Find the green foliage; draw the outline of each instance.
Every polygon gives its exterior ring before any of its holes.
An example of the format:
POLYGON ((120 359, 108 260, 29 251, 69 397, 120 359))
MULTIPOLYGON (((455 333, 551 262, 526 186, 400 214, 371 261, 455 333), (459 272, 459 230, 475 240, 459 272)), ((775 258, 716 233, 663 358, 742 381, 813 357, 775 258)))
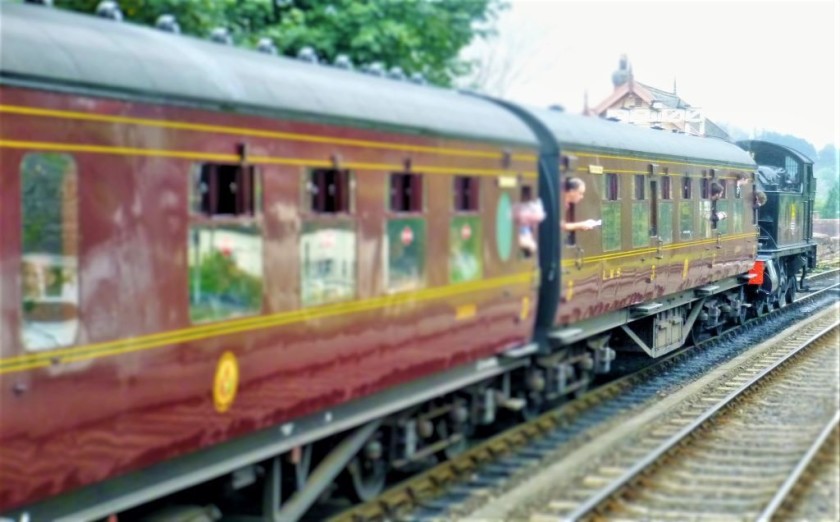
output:
MULTIPOLYGON (((230 306, 251 310, 258 310, 261 304, 262 292, 262 280, 241 270, 230 256, 217 251, 212 251, 203 258, 197 268, 198 272, 198 289, 193 288, 194 292, 199 289, 202 296, 209 296, 214 300, 222 299, 230 306)), ((191 267, 190 280, 195 281, 195 267, 191 267)))
MULTIPOLYGON (((389 68, 399 66, 408 74, 421 71, 432 84, 450 85, 453 79, 470 71, 472 64, 459 59, 457 53, 477 36, 481 38, 492 33, 491 25, 499 11, 505 8, 504 0, 372 0, 365 2, 353 0, 217 0, 119 0, 126 20, 152 25, 159 15, 167 13, 176 15, 183 33, 206 38, 214 27, 227 27, 236 44, 251 47, 262 37, 272 38, 280 53, 293 56, 303 47, 313 47, 322 61, 332 62, 338 54, 347 54, 357 65, 379 61, 389 68)), ((83 12, 94 12, 99 0, 56 0, 56 6, 83 12)))
POLYGON ((816 206, 819 210, 820 217, 827 219, 840 218, 840 185, 836 180, 826 196, 821 205, 816 206))

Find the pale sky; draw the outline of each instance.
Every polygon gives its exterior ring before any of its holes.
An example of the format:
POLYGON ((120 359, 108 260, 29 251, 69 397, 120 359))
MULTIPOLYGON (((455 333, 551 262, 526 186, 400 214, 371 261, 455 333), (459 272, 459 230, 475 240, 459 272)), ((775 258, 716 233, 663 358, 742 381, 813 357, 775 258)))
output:
POLYGON ((811 142, 818 151, 830 142, 840 147, 838 92, 840 0, 782 1, 695 1, 511 0, 511 7, 500 16, 498 41, 470 48, 465 54, 494 62, 497 93, 508 99, 538 106, 559 104, 575 114, 582 111, 584 91, 588 91, 590 107, 602 102, 613 90, 611 78, 623 53, 627 55, 637 81, 670 92, 677 81, 677 94, 692 106, 701 108, 712 121, 731 124, 749 131, 769 130, 799 136, 811 142))

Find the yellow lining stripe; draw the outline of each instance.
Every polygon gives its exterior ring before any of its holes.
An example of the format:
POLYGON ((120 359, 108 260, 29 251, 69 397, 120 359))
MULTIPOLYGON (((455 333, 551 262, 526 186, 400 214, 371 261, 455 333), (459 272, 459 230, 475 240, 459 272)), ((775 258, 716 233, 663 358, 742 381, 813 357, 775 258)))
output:
MULTIPOLYGON (((120 123, 180 130, 229 134, 315 143, 418 152, 426 152, 446 155, 485 158, 501 160, 503 153, 477 151, 402 144, 394 144, 363 140, 321 136, 286 132, 266 131, 242 127, 235 127, 140 118, 94 114, 75 111, 55 110, 20 106, 0 105, 0 112, 32 116, 111 123, 120 123)), ((537 156, 524 154, 513 155, 511 159, 530 161, 536 161, 537 156)))
POLYGON ((746 166, 735 167, 731 166, 711 165, 699 163, 670 161, 648 158, 641 158, 608 154, 597 154, 582 152, 578 152, 570 149, 567 154, 575 156, 595 158, 607 158, 640 162, 647 163, 654 161, 661 164, 679 165, 705 167, 720 170, 724 169, 741 170, 750 170, 752 167, 746 166))
POLYGON ((54 350, 12 357, 0 360, 0 374, 47 366, 57 359, 62 363, 91 359, 155 348, 204 338, 285 325, 306 321, 368 311, 395 305, 439 299, 470 293, 490 290, 511 285, 531 283, 534 273, 530 271, 497 278, 449 285, 413 292, 372 298, 286 312, 201 325, 178 330, 54 350))
MULTIPOLYGON (((69 144, 7 140, 0 140, 0 148, 31 149, 42 150, 135 156, 167 157, 202 161, 211 160, 239 163, 240 157, 234 154, 207 153, 196 151, 180 151, 161 149, 148 149, 91 145, 69 144)), ((437 167, 417 165, 412 167, 412 171, 433 174, 469 174, 481 176, 494 176, 513 175, 513 170, 437 167)), ((313 167, 331 167, 334 163, 324 160, 297 158, 281 158, 265 156, 249 156, 249 164, 274 164, 313 167)), ((353 163, 341 163, 342 168, 357 170, 390 171, 404 171, 404 165, 395 164, 353 163)), ((522 177, 536 179, 537 172, 524 172, 522 177)))
MULTIPOLYGON (((629 251, 621 251, 614 253, 588 257, 583 258, 582 263, 590 263, 628 257, 633 257, 639 255, 656 253, 659 249, 656 247, 646 247, 629 251)), ((663 250, 675 250, 717 243, 718 238, 707 238, 709 239, 695 240, 688 242, 681 242, 665 244, 660 248, 663 250)), ((744 233, 737 235, 733 235, 721 236, 720 241, 729 241, 750 238, 757 238, 757 233, 744 233)), ((562 261, 562 266, 573 266, 578 262, 573 259, 567 259, 562 261)))
MULTIPOLYGON (((631 170, 609 169, 601 173, 593 172, 587 167, 577 167, 577 172, 589 173, 595 175, 601 175, 614 173, 617 174, 634 174, 638 175, 640 174, 649 175, 648 171, 644 170, 631 170)), ((663 176, 685 178, 685 177, 703 179, 708 179, 712 180, 717 179, 733 179, 731 180, 739 179, 735 176, 716 176, 714 179, 707 176, 699 175, 687 175, 683 173, 669 173, 667 174, 661 173, 655 175, 659 176, 663 176)))

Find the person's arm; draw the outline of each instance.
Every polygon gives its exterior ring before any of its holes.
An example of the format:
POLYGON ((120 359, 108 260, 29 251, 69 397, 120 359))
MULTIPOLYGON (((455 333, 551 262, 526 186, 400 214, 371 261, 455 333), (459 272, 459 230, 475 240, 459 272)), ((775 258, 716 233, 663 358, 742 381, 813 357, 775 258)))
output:
POLYGON ((600 221, 589 220, 578 222, 561 222, 561 230, 567 231, 590 230, 600 225, 600 221))

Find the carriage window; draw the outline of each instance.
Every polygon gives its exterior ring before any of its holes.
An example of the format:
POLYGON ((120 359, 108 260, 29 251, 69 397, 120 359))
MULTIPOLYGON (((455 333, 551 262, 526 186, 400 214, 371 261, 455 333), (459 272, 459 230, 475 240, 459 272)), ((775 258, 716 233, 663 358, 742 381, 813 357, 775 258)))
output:
POLYGON ((399 173, 392 173, 390 176, 390 210, 393 212, 423 212, 423 180, 421 174, 399 173))
POLYGON ((639 200, 645 200, 645 175, 634 175, 634 199, 639 200))
POLYGON ((684 176, 682 183, 682 200, 688 200, 692 198, 692 184, 690 176, 684 176))
POLYGON ((602 248, 604 252, 621 249, 621 204, 619 201, 619 179, 618 174, 612 173, 606 173, 604 179, 605 184, 604 186, 602 208, 602 225, 601 229, 602 239, 602 248))
POLYGON ((226 216, 253 215, 255 210, 255 197, 254 167, 243 167, 239 165, 202 164, 194 172, 194 189, 191 194, 193 211, 208 216, 228 215, 226 216))
POLYGON ((710 180, 707 178, 702 178, 701 181, 701 199, 710 199, 710 180))
POLYGON ((479 178, 472 176, 457 176, 454 178, 453 195, 454 203, 453 207, 455 211, 465 211, 463 212, 476 211, 479 209, 479 178))
POLYGON ((605 184, 604 199, 608 201, 615 201, 619 200, 619 179, 617 174, 613 173, 606 173, 605 184))
POLYGON ((694 207, 692 201, 692 180, 687 174, 682 180, 682 197, 678 207, 679 215, 679 227, 680 225, 679 236, 680 240, 689 240, 693 238, 695 225, 694 222, 694 207))
POLYGON ((263 283, 262 195, 260 176, 255 167, 235 164, 200 164, 194 166, 191 175, 190 195, 192 212, 189 219, 188 256, 189 314, 192 322, 206 322, 256 314, 261 311, 263 283))
POLYGON ((310 172, 306 187, 311 211, 317 213, 350 213, 353 209, 353 199, 352 195, 353 183, 353 176, 349 170, 327 169, 315 169, 310 172))
POLYGON ((357 273, 357 237, 355 223, 346 217, 341 218, 315 219, 303 223, 299 243, 299 257, 301 269, 301 302, 303 306, 312 306, 352 299, 356 295, 357 273))
POLYGON ((671 200, 672 198, 671 182, 671 178, 666 175, 661 178, 661 199, 666 200, 671 200))
POLYGON ((78 186, 76 164, 72 157, 62 154, 26 154, 21 164, 21 208, 22 244, 21 271, 22 343, 27 350, 47 350, 71 345, 75 342, 79 324, 78 237, 78 186))

